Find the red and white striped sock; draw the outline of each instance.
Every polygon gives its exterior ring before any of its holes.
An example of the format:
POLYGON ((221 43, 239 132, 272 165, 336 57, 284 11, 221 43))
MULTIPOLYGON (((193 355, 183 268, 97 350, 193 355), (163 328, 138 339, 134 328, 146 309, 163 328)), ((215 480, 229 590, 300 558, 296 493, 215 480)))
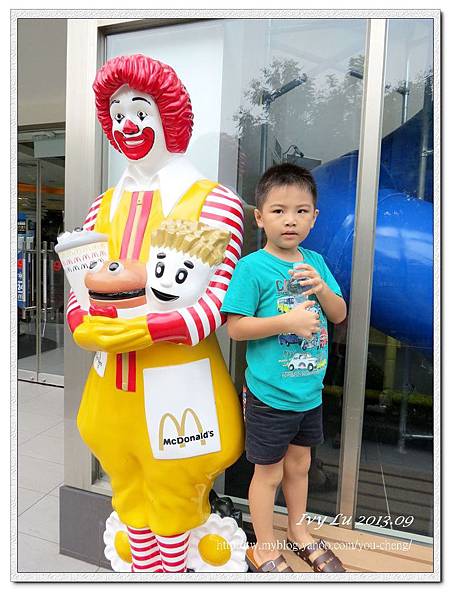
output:
POLYGON ((171 536, 166 536, 156 535, 161 557, 164 572, 186 572, 186 567, 190 532, 183 533, 171 536))
POLYGON ((149 528, 138 529, 127 526, 128 535, 129 539, 132 556, 132 572, 164 572, 163 569, 157 541, 155 536, 149 528))

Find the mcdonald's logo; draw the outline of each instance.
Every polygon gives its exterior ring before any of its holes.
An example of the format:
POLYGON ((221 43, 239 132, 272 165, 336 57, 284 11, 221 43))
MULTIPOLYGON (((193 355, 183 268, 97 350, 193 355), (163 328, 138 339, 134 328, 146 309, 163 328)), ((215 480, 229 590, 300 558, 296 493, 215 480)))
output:
POLYGON ((172 413, 166 412, 161 418, 159 426, 159 450, 163 451, 165 446, 178 444, 180 448, 184 448, 188 442, 200 441, 201 445, 206 445, 206 439, 214 436, 214 432, 212 430, 208 431, 204 431, 200 420, 197 414, 192 408, 188 407, 183 412, 180 423, 172 413), (187 415, 190 414, 195 422, 198 433, 194 435, 185 436, 187 415), (168 419, 173 423, 177 432, 177 437, 164 437, 164 430, 165 424, 168 419))

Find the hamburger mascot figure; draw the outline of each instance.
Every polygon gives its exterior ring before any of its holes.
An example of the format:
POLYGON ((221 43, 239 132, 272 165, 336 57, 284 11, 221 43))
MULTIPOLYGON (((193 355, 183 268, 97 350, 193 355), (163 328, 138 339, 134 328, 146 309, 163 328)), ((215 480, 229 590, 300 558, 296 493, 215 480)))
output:
POLYGON ((240 256, 243 237, 243 211, 239 197, 226 187, 203 177, 184 156, 192 133, 193 115, 189 95, 172 67, 142 55, 114 57, 99 70, 93 85, 98 118, 109 141, 127 160, 127 167, 116 185, 94 200, 82 229, 106 237, 108 246, 108 260, 92 261, 84 282, 89 291, 89 305, 85 307, 71 291, 66 316, 76 344, 97 354, 85 386, 77 421, 80 433, 111 481, 113 512, 107 522, 105 553, 115 570, 136 572, 233 571, 244 571, 245 535, 232 518, 210 513, 209 494, 215 478, 238 459, 243 449, 243 425, 239 401, 216 340, 215 330, 225 322, 220 308, 235 266, 240 256))

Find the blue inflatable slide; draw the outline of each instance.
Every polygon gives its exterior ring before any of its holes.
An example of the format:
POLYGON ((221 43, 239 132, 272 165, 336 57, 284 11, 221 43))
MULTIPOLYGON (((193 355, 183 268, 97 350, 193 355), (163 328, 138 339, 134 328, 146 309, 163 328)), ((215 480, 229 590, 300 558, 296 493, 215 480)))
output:
MULTIPOLYGON (((430 357, 433 345, 433 212, 432 195, 433 157, 429 152, 421 170, 421 128, 425 126, 422 110, 404 124, 383 139, 381 150, 381 167, 377 214, 371 318, 372 326, 430 357), (425 190, 422 199, 418 197, 420 187, 419 176, 421 171, 425 180, 420 188, 425 190)), ((321 253, 340 285, 346 300, 349 302, 354 225, 358 154, 357 150, 317 167, 312 172, 318 185, 318 207, 321 215, 306 242, 306 247, 321 253)))

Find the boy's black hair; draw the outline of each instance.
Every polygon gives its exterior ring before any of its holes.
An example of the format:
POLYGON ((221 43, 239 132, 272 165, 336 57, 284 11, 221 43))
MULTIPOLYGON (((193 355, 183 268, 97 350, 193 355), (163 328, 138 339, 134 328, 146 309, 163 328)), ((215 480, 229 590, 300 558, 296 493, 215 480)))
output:
POLYGON ((314 208, 316 209, 317 197, 317 188, 313 177, 310 171, 302 167, 289 163, 281 163, 273 166, 266 170, 260 179, 257 185, 255 194, 256 206, 260 211, 264 203, 270 190, 274 188, 289 185, 296 185, 308 192, 312 195, 314 208))

